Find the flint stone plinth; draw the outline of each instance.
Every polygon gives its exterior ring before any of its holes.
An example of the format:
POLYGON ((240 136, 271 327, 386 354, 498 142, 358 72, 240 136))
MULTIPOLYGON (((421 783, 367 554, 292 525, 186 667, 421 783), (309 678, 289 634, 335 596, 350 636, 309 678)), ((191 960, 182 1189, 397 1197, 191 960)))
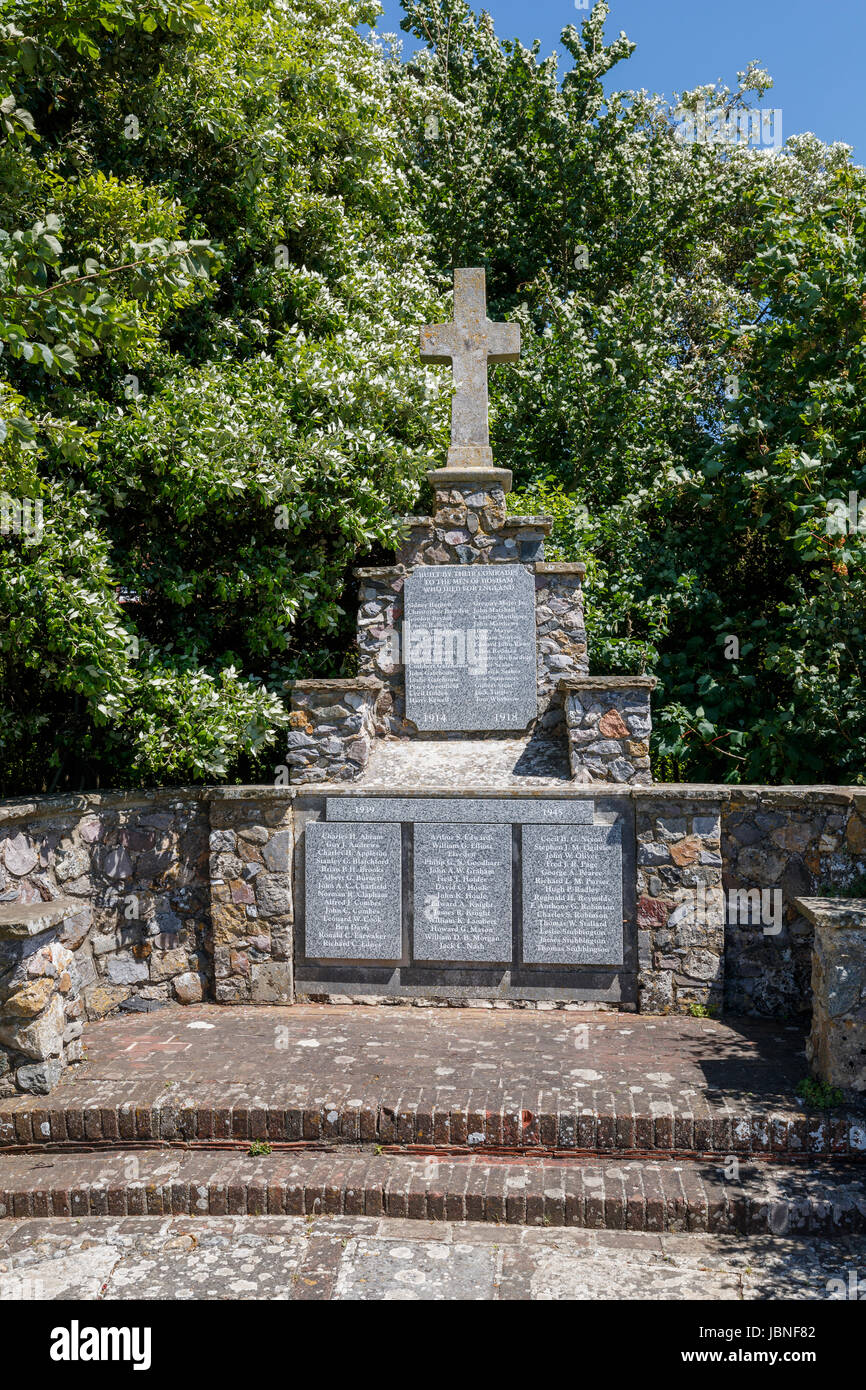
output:
POLYGON ((11 902, 0 905, 0 1095, 18 1090, 46 1095, 57 1082, 68 1064, 81 1058, 81 1017, 80 980, 73 953, 59 938, 66 922, 80 914, 81 904, 73 899, 61 898, 48 902, 29 903, 11 902))
POLYGON ((651 731, 651 693, 657 683, 656 678, 644 676, 578 676, 565 676, 557 685, 564 707, 572 776, 578 783, 606 782, 629 785, 649 785, 652 781, 649 746, 651 731))
POLYGON ((794 904, 814 926, 812 982, 813 1005, 812 1026, 806 1051, 814 1074, 828 1084, 856 1094, 866 1093, 866 899, 797 898, 794 904))

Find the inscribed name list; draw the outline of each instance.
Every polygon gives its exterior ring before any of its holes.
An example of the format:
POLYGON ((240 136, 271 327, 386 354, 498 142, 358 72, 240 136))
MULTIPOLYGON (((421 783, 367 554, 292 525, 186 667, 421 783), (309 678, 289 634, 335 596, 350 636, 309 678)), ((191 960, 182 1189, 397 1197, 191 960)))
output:
POLYGON ((399 825, 311 822, 305 828, 305 954, 310 959, 398 960, 402 954, 401 870, 401 831, 399 825))
POLYGON ((623 959, 622 862, 621 828, 617 826, 557 826, 525 825, 522 832, 523 958, 528 964, 622 965, 623 959))
POLYGON ((406 688, 406 715, 422 731, 522 730, 537 713, 534 577, 520 564, 422 566, 406 577, 403 646, 406 688))
POLYGON ((507 962, 512 957, 512 831, 509 825, 418 823, 414 831, 414 956, 417 960, 507 962))

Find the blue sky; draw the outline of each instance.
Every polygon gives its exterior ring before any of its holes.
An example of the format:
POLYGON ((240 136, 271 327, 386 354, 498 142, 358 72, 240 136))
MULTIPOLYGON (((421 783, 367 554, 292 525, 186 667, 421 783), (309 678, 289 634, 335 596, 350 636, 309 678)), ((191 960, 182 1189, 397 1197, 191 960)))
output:
MULTIPOLYGON (((616 86, 654 90, 667 95, 720 78, 734 87, 737 73, 755 58, 774 78, 776 83, 761 105, 782 108, 784 136, 810 130, 826 141, 840 140, 854 146, 857 162, 866 163, 866 0, 702 0, 609 0, 608 41, 622 30, 638 45, 631 59, 615 68, 616 86)), ((557 48, 560 30, 568 23, 579 25, 589 12, 575 10, 573 0, 491 0, 471 7, 488 9, 500 37, 517 37, 527 44, 539 37, 545 54, 557 48)), ((380 29, 398 31, 403 12, 398 0, 384 0, 385 14, 379 22, 380 29)), ((560 50, 565 63, 571 60, 560 50)))

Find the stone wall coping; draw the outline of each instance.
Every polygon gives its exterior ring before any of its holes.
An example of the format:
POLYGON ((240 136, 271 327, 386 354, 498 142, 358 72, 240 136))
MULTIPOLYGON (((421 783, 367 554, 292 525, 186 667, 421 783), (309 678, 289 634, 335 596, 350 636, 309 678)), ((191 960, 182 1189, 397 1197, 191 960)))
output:
POLYGON ((167 803, 236 799, 269 801, 290 800, 299 795, 318 795, 326 787, 327 795, 492 797, 503 796, 547 798, 609 795, 646 800, 710 802, 715 801, 795 807, 814 799, 839 805, 853 804, 866 814, 866 788, 856 785, 801 784, 786 786, 759 784, 690 784, 656 783, 644 786, 624 786, 620 784, 565 784, 553 787, 477 788, 448 788, 418 785, 369 788, 357 785, 314 783, 275 788, 270 784, 207 785, 152 789, 95 791, 72 794, 46 794, 31 798, 10 799, 0 804, 0 825, 70 813, 81 815, 124 806, 146 808, 167 803))
POLYGON ((854 898, 846 899, 826 897, 818 898, 803 897, 794 899, 794 906, 816 927, 822 929, 866 929, 866 898, 854 898))
POLYGON ((585 689, 614 690, 637 688, 652 690, 657 686, 657 678, 653 676, 638 675, 632 676, 570 676, 561 678, 558 684, 558 689, 562 692, 585 689))
POLYGON ((537 574, 576 574, 584 576, 586 572, 586 564, 581 562, 550 562, 540 561, 535 563, 535 570, 537 574))
POLYGON ((328 691, 375 691, 379 692, 384 689, 384 683, 377 677, 361 676, 342 678, 313 678, 299 679, 286 682, 284 688, 291 690, 315 690, 322 689, 328 691))
POLYGON ((206 788, 205 793, 208 801, 236 801, 240 800, 272 803, 281 801, 286 802, 293 800, 300 789, 298 785, 286 786, 275 786, 271 784, 241 784, 237 785, 219 785, 206 788))
POLYGON ((79 900, 61 897, 48 902, 26 903, 15 902, 0 904, 0 939, 26 939, 60 926, 67 918, 87 909, 88 904, 79 900))
POLYGON ((121 807, 149 807, 188 801, 205 801, 209 795, 205 786, 179 786, 175 788, 150 788, 123 790, 116 789, 84 791, 79 793, 40 794, 36 797, 11 799, 0 803, 0 824, 64 814, 83 814, 121 807))
POLYGON ((862 787, 854 785, 840 786, 821 784, 795 784, 784 786, 753 784, 731 784, 729 790, 731 802, 751 805, 759 802, 781 808, 792 808, 816 798, 833 804, 846 805, 853 802, 861 814, 866 814, 866 793, 862 787))
POLYGON ((471 487, 476 490, 486 490, 493 486, 502 488, 505 493, 511 492, 512 474, 511 470, 494 467, 447 467, 428 471, 426 475, 428 481, 437 492, 452 488, 471 487))
MULTIPOLYGON (((554 521, 552 517, 545 515, 530 515, 506 513, 503 525, 497 530, 503 530, 515 527, 529 527, 543 531, 549 534, 553 527, 554 521)), ((418 516, 412 515, 399 518, 399 524, 403 527, 431 529, 436 524, 432 516, 418 516)))
POLYGON ((763 784, 693 784, 655 783, 650 786, 633 789, 635 794, 682 801, 705 798, 754 805, 759 803, 792 808, 815 799, 839 805, 853 804, 866 810, 866 793, 862 787, 854 785, 804 784, 779 785, 763 784))
POLYGON ((354 568, 353 573, 356 577, 364 579, 379 579, 390 580, 405 577, 408 572, 405 566, 400 565, 354 568))

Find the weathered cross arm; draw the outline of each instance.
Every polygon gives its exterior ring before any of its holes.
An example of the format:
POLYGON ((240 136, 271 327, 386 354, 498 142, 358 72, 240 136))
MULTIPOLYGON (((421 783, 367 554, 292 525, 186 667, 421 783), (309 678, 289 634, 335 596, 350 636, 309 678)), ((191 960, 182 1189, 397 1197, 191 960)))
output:
POLYGON ((452 364, 454 387, 452 410, 451 444, 448 453, 448 468, 491 468, 493 460, 489 437, 487 366, 493 364, 518 361, 520 351, 520 327, 516 324, 491 322, 486 315, 485 272, 483 268, 459 268, 454 270, 454 321, 447 324, 428 325, 420 329, 419 340, 421 361, 452 364))

